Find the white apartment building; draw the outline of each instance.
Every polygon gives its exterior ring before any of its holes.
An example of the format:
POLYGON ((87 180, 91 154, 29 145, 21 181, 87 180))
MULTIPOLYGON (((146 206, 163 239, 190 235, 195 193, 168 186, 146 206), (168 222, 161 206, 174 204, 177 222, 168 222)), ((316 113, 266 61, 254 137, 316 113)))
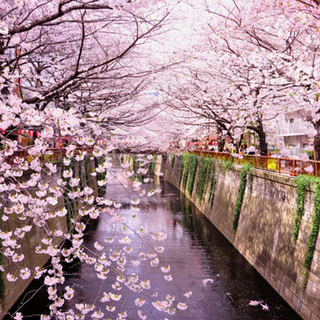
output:
POLYGON ((279 140, 283 142, 284 146, 289 149, 290 156, 298 156, 301 152, 308 144, 309 139, 306 133, 308 127, 308 123, 304 121, 305 117, 305 113, 303 109, 292 111, 282 116, 282 121, 278 121, 279 129, 279 140))

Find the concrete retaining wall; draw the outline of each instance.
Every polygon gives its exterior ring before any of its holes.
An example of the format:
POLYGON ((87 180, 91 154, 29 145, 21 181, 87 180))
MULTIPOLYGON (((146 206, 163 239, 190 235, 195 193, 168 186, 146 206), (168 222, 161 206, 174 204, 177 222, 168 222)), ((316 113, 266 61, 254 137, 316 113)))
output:
MULTIPOLYGON (((20 296, 27 288, 33 279, 33 276, 26 280, 22 280, 19 276, 20 269, 27 267, 31 270, 35 270, 35 267, 45 265, 49 258, 49 254, 36 254, 35 251, 36 247, 40 246, 43 248, 47 247, 40 241, 44 238, 48 236, 46 230, 61 230, 65 233, 68 232, 67 220, 66 217, 57 217, 45 221, 49 227, 48 229, 37 227, 32 222, 33 218, 27 218, 26 220, 22 220, 23 214, 18 215, 13 213, 10 220, 1 223, 1 230, 6 231, 10 231, 28 225, 33 225, 31 231, 27 233, 21 242, 21 247, 18 252, 20 254, 24 254, 23 265, 19 264, 19 266, 12 262, 7 257, 3 256, 3 260, 6 273, 8 272, 18 277, 17 281, 13 282, 9 282, 5 277, 5 297, 3 297, 5 304, 4 308, 0 305, 0 318, 1 320, 15 303, 20 296)), ((94 189, 94 194, 97 195, 98 186, 96 178, 90 175, 86 184, 94 189)), ((47 209, 47 211, 56 211, 65 207, 65 202, 63 197, 60 197, 57 204, 53 207, 47 209)), ((79 164, 77 161, 75 168, 76 177, 85 176, 84 167, 84 163, 79 164)), ((60 168, 53 178, 48 177, 47 181, 41 180, 44 182, 48 182, 51 188, 56 185, 54 181, 61 177, 60 168)), ((87 164, 89 172, 92 172, 95 166, 94 161, 88 160, 87 164)), ((32 195, 37 191, 37 187, 32 188, 28 188, 27 192, 32 195)), ((55 238, 55 242, 58 246, 63 239, 61 238, 55 238)), ((8 202, 5 206, 9 206, 8 202)))
MULTIPOLYGON (((204 214, 225 236, 238 250, 289 304, 303 319, 310 320, 320 319, 320 241, 318 237, 309 276, 309 280, 305 291, 302 290, 302 266, 307 248, 307 239, 311 230, 311 216, 313 212, 314 192, 308 189, 305 201, 305 213, 301 222, 299 236, 295 248, 293 248, 293 236, 294 218, 296 207, 296 186, 294 178, 273 173, 253 169, 252 193, 247 184, 241 210, 237 231, 232 231, 233 212, 237 197, 240 180, 240 168, 226 171, 220 167, 216 167, 215 176, 217 181, 214 200, 212 208, 208 202, 209 194, 208 190, 203 202, 199 203, 196 194, 196 184, 198 180, 198 172, 195 178, 195 183, 192 194, 185 193, 204 214)), ((165 179, 184 192, 179 185, 181 166, 181 157, 176 157, 173 168, 170 157, 162 163, 165 171, 165 179)))

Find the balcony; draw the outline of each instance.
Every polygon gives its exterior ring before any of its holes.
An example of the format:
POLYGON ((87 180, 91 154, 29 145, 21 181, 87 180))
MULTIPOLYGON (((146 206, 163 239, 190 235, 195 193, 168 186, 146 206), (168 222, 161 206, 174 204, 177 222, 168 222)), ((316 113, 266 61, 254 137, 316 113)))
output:
POLYGON ((285 127, 281 130, 280 136, 284 137, 293 136, 302 136, 306 135, 305 131, 307 130, 302 122, 298 122, 296 123, 290 123, 285 127))

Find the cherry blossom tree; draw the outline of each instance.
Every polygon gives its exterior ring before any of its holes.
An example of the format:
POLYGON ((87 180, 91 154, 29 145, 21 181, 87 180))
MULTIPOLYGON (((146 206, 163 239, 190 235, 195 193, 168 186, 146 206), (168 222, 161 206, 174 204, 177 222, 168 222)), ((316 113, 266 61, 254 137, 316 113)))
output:
POLYGON ((187 113, 191 119, 202 118, 204 124, 213 122, 220 131, 227 132, 237 144, 246 130, 254 131, 258 136, 261 154, 267 155, 267 135, 273 128, 275 120, 279 121, 283 114, 297 110, 304 110, 304 118, 317 130, 308 129, 309 137, 316 135, 314 144, 317 153, 319 148, 317 140, 318 120, 318 52, 318 8, 316 1, 260 1, 250 2, 236 1, 218 2, 206 1, 202 2, 208 15, 203 14, 192 34, 192 43, 197 42, 197 45, 183 47, 183 52, 188 52, 190 58, 176 77, 174 84, 170 84, 170 88, 164 85, 169 95, 169 104, 183 111, 184 117, 187 113))
MULTIPOLYGON (((9 95, 12 86, 19 90, 22 102, 29 105, 35 105, 35 110, 44 110, 48 105, 52 104, 63 109, 75 108, 86 116, 91 112, 95 112, 95 121, 99 121, 107 128, 113 128, 119 125, 138 123, 146 119, 146 111, 141 105, 137 107, 136 97, 146 89, 149 75, 154 72, 155 66, 147 63, 153 59, 146 59, 150 44, 163 30, 170 11, 161 1, 117 1, 113 2, 97 1, 7 1, 1 3, 1 14, 0 53, 2 93, 9 95)), ((158 66, 158 73, 165 66, 158 66)), ((153 108, 148 105, 146 109, 153 108)))
MULTIPOLYGON (((114 177, 113 164, 109 156, 112 151, 143 148, 137 139, 131 136, 119 134, 123 129, 146 123, 157 117, 158 103, 147 95, 149 75, 154 75, 171 64, 150 55, 151 42, 165 31, 165 24, 171 8, 160 1, 89 1, 19 1, 7 0, 0 3, 0 109, 1 121, 0 178, 1 200, 0 205, 2 225, 0 232, 1 246, 0 281, 7 286, 8 294, 20 280, 29 282, 32 278, 41 279, 47 291, 50 304, 47 313, 40 315, 40 319, 83 319, 88 315, 95 319, 104 317, 104 313, 88 301, 69 308, 68 301, 73 299, 75 292, 73 288, 64 286, 65 280, 63 265, 71 263, 75 259, 92 266, 101 282, 105 280, 109 272, 117 272, 117 282, 113 284, 115 291, 106 292, 97 297, 102 303, 121 300, 121 295, 116 293, 120 284, 137 294, 136 305, 139 318, 144 319, 143 308, 151 283, 150 279, 139 279, 137 274, 124 273, 126 263, 136 266, 146 264, 164 274, 164 281, 171 281, 170 266, 161 266, 159 256, 164 249, 162 243, 167 237, 160 231, 152 235, 142 226, 137 230, 129 224, 133 221, 120 214, 121 202, 116 199, 106 199, 98 192, 114 177), (120 249, 116 248, 107 256, 101 243, 96 243, 93 250, 86 247, 83 241, 88 221, 98 219, 99 215, 105 215, 115 227, 114 233, 121 236, 119 241, 120 249), (42 256, 42 265, 50 258, 49 264, 44 268, 26 260, 24 252, 32 235, 40 239, 35 248, 35 256, 42 256), (150 244, 155 251, 134 256, 130 249, 131 237, 150 244), (34 129, 39 134, 26 146, 13 139, 13 134, 26 138, 34 129), (59 150, 51 149, 51 143, 57 137, 68 141, 67 145, 61 145, 59 150)), ((161 191, 157 189, 146 192, 127 161, 121 161, 120 166, 123 171, 122 181, 132 190, 132 212, 139 212, 139 197, 153 195, 161 191)), ((177 301, 168 294, 167 299, 158 301, 149 295, 148 301, 160 312, 171 314, 188 307, 184 302, 177 301)), ((153 157, 145 155, 138 158, 139 167, 136 173, 146 175, 153 157)), ((15 319, 22 319, 23 315, 19 311, 12 315, 15 319)), ((122 320, 128 315, 124 312, 117 317, 122 320)), ((107 304, 106 311, 114 311, 113 307, 107 304)), ((104 241, 111 243, 115 240, 110 237, 104 241)), ((1 299, 4 305, 5 292, 1 299)))
MULTIPOLYGON (((305 119, 313 119, 312 123, 317 132, 318 112, 319 108, 317 104, 318 62, 318 34, 317 30, 319 9, 316 1, 283 1, 251 2, 247 5, 240 1, 233 1, 233 7, 224 5, 222 10, 218 11, 207 2, 207 10, 215 17, 223 19, 224 23, 224 28, 211 26, 214 32, 221 35, 221 41, 225 46, 226 50, 232 52, 237 56, 248 60, 248 65, 260 72, 260 76, 254 77, 255 81, 262 84, 257 86, 259 93, 256 101, 264 102, 266 106, 260 114, 269 119, 274 115, 301 109, 305 111, 305 119)), ((316 159, 320 159, 318 154, 319 144, 315 138, 316 159)), ((314 134, 314 130, 309 130, 311 138, 314 134)))

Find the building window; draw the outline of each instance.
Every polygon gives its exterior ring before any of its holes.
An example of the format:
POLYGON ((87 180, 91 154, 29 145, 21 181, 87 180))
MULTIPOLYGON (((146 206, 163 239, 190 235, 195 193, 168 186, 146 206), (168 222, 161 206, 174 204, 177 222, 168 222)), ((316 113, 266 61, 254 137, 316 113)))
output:
POLYGON ((294 123, 294 118, 292 118, 290 119, 289 120, 290 123, 294 123))

